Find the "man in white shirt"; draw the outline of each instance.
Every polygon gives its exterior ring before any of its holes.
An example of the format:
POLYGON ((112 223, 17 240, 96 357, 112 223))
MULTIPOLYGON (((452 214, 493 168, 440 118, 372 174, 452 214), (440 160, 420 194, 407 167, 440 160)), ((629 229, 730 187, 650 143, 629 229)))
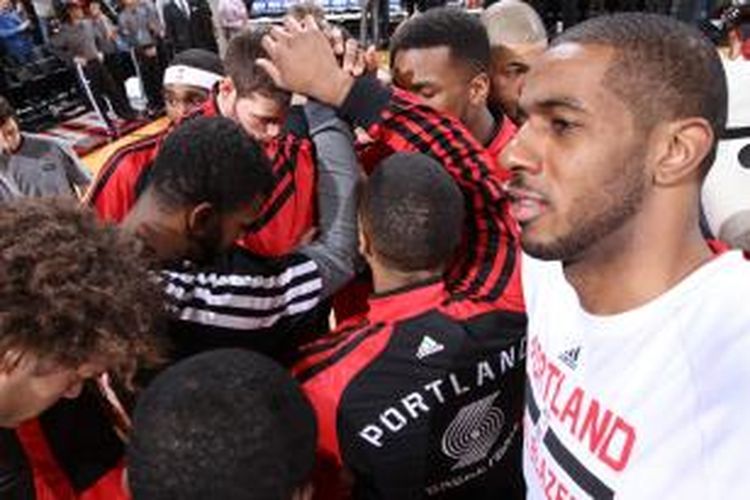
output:
POLYGON ((593 19, 561 34, 530 71, 519 102, 526 121, 502 158, 513 174, 510 188, 514 213, 523 230, 525 297, 529 315, 524 460, 529 499, 605 498, 646 499, 746 499, 750 491, 750 477, 744 470, 750 456, 750 396, 743 392, 750 382, 750 266, 738 252, 720 253, 705 242, 699 228, 699 189, 715 154, 716 142, 724 127, 727 110, 726 79, 718 56, 708 40, 691 28, 667 17, 634 13, 593 19))

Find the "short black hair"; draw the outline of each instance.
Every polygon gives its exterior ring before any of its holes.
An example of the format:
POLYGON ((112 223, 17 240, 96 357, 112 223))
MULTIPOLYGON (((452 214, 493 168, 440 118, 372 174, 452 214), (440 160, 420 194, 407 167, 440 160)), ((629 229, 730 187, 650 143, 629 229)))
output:
POLYGON ((430 157, 419 153, 397 153, 385 159, 375 170, 364 185, 360 202, 360 215, 365 233, 369 236, 374 251, 385 264, 403 272, 441 269, 447 265, 461 240, 464 215, 464 202, 462 194, 452 178, 439 163, 430 157))
MULTIPOLYGON (((597 17, 579 24, 564 32, 552 42, 552 47, 567 43, 575 43, 585 45, 601 45, 614 48, 615 54, 603 83, 630 107, 637 122, 647 131, 660 121, 691 117, 703 117, 710 123, 716 141, 723 134, 727 117, 727 87, 726 78, 718 53, 710 41, 694 27, 665 16, 641 13, 623 13, 614 15, 597 17)), ((705 170, 714 162, 715 148, 704 161, 705 170)))
POLYGON ((475 73, 489 71, 491 57, 490 44, 486 30, 478 18, 461 9, 450 7, 442 7, 429 10, 423 14, 411 18, 398 28, 391 39, 390 47, 391 63, 395 60, 396 54, 401 50, 434 48, 442 46, 449 47, 453 59, 465 65, 475 73))
POLYGON ((0 95, 0 125, 4 125, 10 118, 15 118, 16 114, 15 110, 9 101, 4 97, 0 95))
POLYGON ((159 201, 167 207, 181 207, 208 202, 221 213, 229 213, 248 203, 264 199, 271 191, 274 181, 269 160, 258 142, 248 136, 239 125, 224 117, 197 117, 186 121, 168 136, 155 161, 149 188, 154 191, 159 201))
POLYGON ((224 500, 277 499, 289 498, 294 490, 306 481, 314 463, 317 432, 314 412, 298 385, 285 369, 270 359, 254 352, 235 349, 221 349, 194 356, 168 369, 159 375, 140 397, 134 413, 132 436, 127 451, 129 484, 135 500, 201 500, 212 498, 224 500))
POLYGON ((231 78, 239 98, 250 97, 254 92, 274 100, 283 105, 288 105, 291 99, 290 93, 278 87, 268 73, 261 67, 256 64, 256 59, 269 57, 262 45, 262 39, 270 31, 270 27, 265 26, 243 31, 234 36, 229 42, 224 57, 224 65, 227 75, 231 78))

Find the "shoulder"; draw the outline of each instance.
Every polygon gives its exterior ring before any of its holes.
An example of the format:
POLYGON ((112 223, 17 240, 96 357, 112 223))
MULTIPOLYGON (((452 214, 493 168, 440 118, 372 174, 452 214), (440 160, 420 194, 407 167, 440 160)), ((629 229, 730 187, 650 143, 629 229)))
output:
POLYGON ((392 330, 392 326, 385 323, 372 323, 366 319, 343 325, 318 341, 302 348, 300 352, 302 359, 294 366, 293 373, 307 394, 313 399, 322 395, 334 393, 340 395, 354 378, 360 374, 377 359, 387 346, 392 330))
POLYGON ((30 158, 38 158, 47 157, 50 155, 64 155, 67 145, 60 140, 50 137, 29 133, 23 133, 23 143, 19 155, 30 158))
POLYGON ((235 246, 213 262, 206 265, 167 270, 163 274, 167 280, 210 288, 237 287, 247 291, 254 289, 270 295, 277 293, 281 290, 311 282, 320 282, 318 268, 314 261, 303 255, 298 253, 278 258, 267 258, 256 255, 239 246, 235 246))
POLYGON ((300 105, 294 105, 290 107, 284 126, 284 132, 292 135, 296 137, 309 137, 309 128, 307 119, 304 110, 304 106, 300 105))
POLYGON ((292 253, 277 257, 266 257, 257 255, 243 247, 237 245, 224 255, 220 261, 222 266, 230 268, 236 268, 251 267, 256 269, 261 273, 269 275, 277 274, 289 269, 311 269, 316 266, 313 261, 302 253, 292 253))
MULTIPOLYGON (((716 283, 716 286, 724 286, 729 287, 721 294, 732 292, 739 299, 744 302, 748 297, 740 295, 745 291, 750 292, 750 252, 744 252, 740 250, 727 250, 717 255, 714 260, 707 265, 715 268, 713 273, 711 273, 711 280, 716 283)), ((748 311, 750 315, 750 307, 748 311)))
POLYGON ((156 134, 140 138, 133 142, 119 148, 113 151, 104 164, 104 168, 121 164, 127 161, 137 155, 141 155, 145 153, 149 153, 158 149, 162 139, 167 135, 167 130, 156 134))
POLYGON ((135 182, 139 175, 152 164, 162 140, 166 133, 166 131, 139 139, 134 142, 113 151, 107 159, 97 174, 91 193, 91 200, 95 200, 107 184, 117 179, 127 178, 135 182))

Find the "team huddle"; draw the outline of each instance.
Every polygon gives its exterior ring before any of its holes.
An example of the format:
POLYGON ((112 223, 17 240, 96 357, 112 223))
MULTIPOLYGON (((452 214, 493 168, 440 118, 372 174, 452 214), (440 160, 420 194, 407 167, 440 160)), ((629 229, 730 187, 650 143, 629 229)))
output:
MULTIPOLYGON (((65 184, 60 170, 29 160, 14 167, 56 191, 6 197, 0 208, 0 487, 1 498, 129 499, 485 498, 489 499, 744 498, 750 402, 741 389, 750 383, 750 310, 743 303, 750 290, 750 267, 742 253, 701 233, 699 196, 727 121, 727 83, 718 51, 698 30, 665 16, 634 13, 596 17, 549 40, 535 11, 518 0, 503 0, 476 17, 460 9, 437 8, 407 20, 391 38, 388 79, 376 55, 313 12, 297 9, 279 26, 240 32, 231 39, 223 58, 199 49, 179 53, 165 71, 163 90, 170 126, 115 151, 93 179, 66 163, 82 180, 65 184), (82 204, 69 194, 86 189, 82 204)), ((7 105, 0 105, 0 146, 7 154, 30 146, 7 105)))

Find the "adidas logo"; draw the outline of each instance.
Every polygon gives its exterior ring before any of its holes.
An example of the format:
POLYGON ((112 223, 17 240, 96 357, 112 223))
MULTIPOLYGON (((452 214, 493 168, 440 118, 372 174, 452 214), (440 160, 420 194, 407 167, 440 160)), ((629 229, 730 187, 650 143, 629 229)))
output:
POLYGON ((567 365, 567 366, 573 370, 577 367, 579 355, 580 355, 581 347, 579 346, 562 352, 559 356, 560 361, 567 365))
POLYGON ((416 356, 420 360, 444 350, 445 346, 439 343, 429 336, 425 335, 422 339, 417 351, 416 356))

